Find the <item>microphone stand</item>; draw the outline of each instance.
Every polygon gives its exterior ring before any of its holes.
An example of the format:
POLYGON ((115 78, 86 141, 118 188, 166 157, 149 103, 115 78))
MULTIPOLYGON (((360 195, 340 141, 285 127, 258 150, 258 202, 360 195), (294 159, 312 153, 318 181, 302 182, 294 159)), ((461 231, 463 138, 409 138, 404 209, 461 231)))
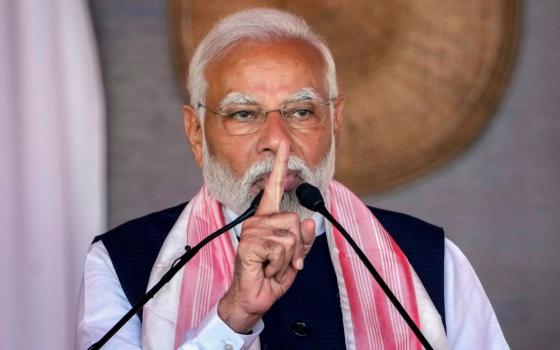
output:
POLYGON ((174 277, 181 268, 185 265, 197 254, 200 249, 223 233, 226 232, 255 214, 256 211, 262 197, 263 191, 261 191, 254 199, 249 208, 241 215, 232 222, 211 234, 199 242, 195 247, 190 247, 188 244, 185 248, 185 253, 180 257, 175 260, 172 266, 152 288, 114 325, 102 338, 88 348, 88 350, 98 350, 122 328, 149 300, 153 298, 158 291, 174 277))
POLYGON ((434 350, 415 323, 378 272, 368 259, 367 257, 347 232, 330 213, 326 208, 325 204, 319 189, 307 183, 302 183, 296 190, 296 194, 301 205, 309 209, 320 213, 340 232, 358 256, 362 262, 387 296, 391 302, 424 347, 426 350, 434 350))

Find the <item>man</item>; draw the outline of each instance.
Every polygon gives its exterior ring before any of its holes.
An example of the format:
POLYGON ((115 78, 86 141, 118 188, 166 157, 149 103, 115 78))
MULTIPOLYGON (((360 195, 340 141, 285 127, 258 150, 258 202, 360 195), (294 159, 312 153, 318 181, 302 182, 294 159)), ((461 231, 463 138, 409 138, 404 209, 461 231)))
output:
POLYGON ((302 20, 286 12, 269 9, 253 9, 236 13, 220 21, 200 44, 191 61, 188 82, 191 105, 184 108, 185 131, 197 163, 202 168, 205 185, 189 203, 129 222, 95 239, 86 260, 77 331, 77 348, 86 348, 101 337, 160 276, 170 268, 186 244, 193 245, 246 210, 257 192, 265 190, 255 216, 205 247, 164 289, 105 346, 114 349, 230 349, 243 348, 286 349, 298 348, 421 349, 421 345, 336 230, 318 216, 301 207, 293 191, 302 181, 319 187, 335 217, 345 225, 435 349, 508 349, 492 308, 467 260, 451 242, 444 239, 441 229, 405 215, 367 207, 345 187, 333 180, 335 143, 341 127, 344 98, 338 95, 334 62, 327 46, 302 20))

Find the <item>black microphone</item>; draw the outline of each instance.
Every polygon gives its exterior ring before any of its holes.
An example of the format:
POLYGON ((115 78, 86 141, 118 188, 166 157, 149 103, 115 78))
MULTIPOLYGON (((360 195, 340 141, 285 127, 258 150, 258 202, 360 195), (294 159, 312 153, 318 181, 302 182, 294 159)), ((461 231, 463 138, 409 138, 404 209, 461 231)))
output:
POLYGON ((310 210, 320 213, 336 227, 356 253, 362 262, 366 267, 397 310, 422 344, 426 350, 433 350, 430 344, 386 283, 359 247, 344 228, 340 224, 328 211, 321 193, 319 189, 307 183, 302 183, 296 190, 296 195, 301 205, 310 210))
POLYGON ((174 277, 181 268, 197 254, 200 249, 223 233, 226 232, 255 214, 263 194, 262 189, 253 200, 248 209, 236 219, 203 239, 197 245, 191 248, 188 244, 185 248, 186 252, 180 257, 173 262, 172 266, 152 288, 101 338, 101 339, 89 347, 88 350, 98 350, 120 330, 150 299, 154 297, 157 292, 174 277))

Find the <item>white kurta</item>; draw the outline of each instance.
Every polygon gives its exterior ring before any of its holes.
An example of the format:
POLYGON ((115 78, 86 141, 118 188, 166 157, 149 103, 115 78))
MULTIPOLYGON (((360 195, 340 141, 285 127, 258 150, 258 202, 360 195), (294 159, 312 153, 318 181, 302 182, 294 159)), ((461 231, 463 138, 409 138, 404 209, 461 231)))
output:
MULTIPOLYGON (((491 305, 471 265, 459 248, 446 238, 445 243, 444 278, 444 289, 447 335, 447 341, 450 349, 458 350, 485 349, 509 349, 491 305)), ((91 246, 86 258, 83 283, 79 297, 79 306, 76 335, 76 349, 86 349, 97 340, 131 308, 130 304, 122 288, 108 253, 102 242, 98 241, 91 246)), ((265 327, 262 321, 257 324, 251 335, 241 335, 234 332, 218 317, 215 306, 199 327, 185 335, 185 343, 178 349, 240 349, 254 341, 265 327)), ((141 349, 141 323, 139 317, 135 316, 105 345, 104 349, 141 349)), ((321 218, 314 217, 318 234, 324 233, 324 223, 321 218)), ((226 216, 232 215, 225 210, 226 216)))

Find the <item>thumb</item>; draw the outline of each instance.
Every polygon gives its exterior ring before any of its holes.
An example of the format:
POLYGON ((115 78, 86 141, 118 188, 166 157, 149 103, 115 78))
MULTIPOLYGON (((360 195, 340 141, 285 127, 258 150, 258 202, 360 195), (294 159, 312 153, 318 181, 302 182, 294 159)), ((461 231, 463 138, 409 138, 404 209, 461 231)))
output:
POLYGON ((304 256, 310 251, 316 237, 315 226, 316 228, 315 222, 312 218, 303 220, 300 227, 301 231, 303 244, 304 256))

